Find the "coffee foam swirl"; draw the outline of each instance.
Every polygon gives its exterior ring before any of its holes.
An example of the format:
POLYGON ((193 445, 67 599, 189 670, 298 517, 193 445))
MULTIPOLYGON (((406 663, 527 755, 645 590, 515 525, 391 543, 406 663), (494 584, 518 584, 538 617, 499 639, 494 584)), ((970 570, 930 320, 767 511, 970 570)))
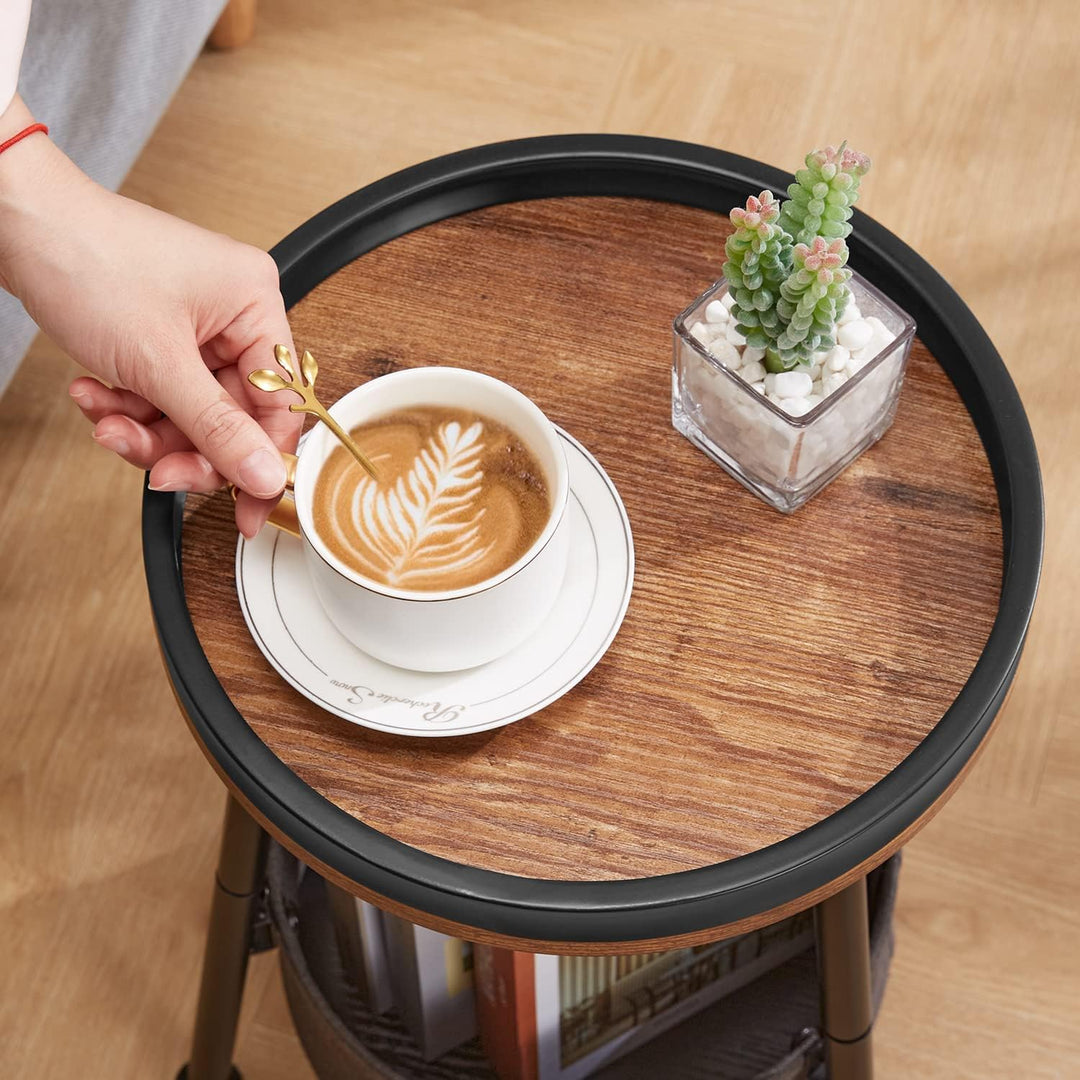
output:
POLYGON ((379 480, 373 480, 340 449, 333 453, 320 474, 315 495, 316 530, 335 556, 362 575, 392 587, 410 590, 454 589, 482 581, 512 564, 531 544, 548 517, 546 488, 540 483, 543 513, 537 528, 536 497, 522 499, 520 476, 507 471, 501 458, 525 454, 535 477, 539 474, 533 459, 503 426, 466 411, 432 408, 410 410, 359 428, 352 434, 379 470, 379 480))

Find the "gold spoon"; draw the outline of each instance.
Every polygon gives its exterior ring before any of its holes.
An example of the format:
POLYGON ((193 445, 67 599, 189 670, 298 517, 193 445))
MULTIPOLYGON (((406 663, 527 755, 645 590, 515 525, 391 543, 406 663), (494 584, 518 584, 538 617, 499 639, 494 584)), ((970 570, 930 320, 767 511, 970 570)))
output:
POLYGON ((248 377, 250 383, 265 391, 292 390, 303 399, 301 403, 289 405, 290 411, 311 413, 328 426, 335 435, 373 479, 378 479, 377 471, 350 436, 333 418, 315 396, 314 387, 318 372, 317 362, 309 351, 304 351, 301 358, 299 375, 294 368, 292 356, 288 348, 278 343, 275 347, 275 357, 279 365, 292 377, 288 382, 273 370, 261 369, 251 373, 248 377))

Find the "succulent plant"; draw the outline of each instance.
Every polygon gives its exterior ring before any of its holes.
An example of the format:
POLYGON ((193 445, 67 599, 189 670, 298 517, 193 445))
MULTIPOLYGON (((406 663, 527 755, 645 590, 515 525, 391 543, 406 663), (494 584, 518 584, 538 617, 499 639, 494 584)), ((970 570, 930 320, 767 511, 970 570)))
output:
POLYGON ((780 287, 781 298, 777 303, 777 315, 786 325, 773 347, 784 369, 806 360, 816 351, 833 347, 835 343, 832 334, 836 319, 842 311, 848 296, 846 284, 852 273, 846 266, 848 251, 844 238, 836 238, 829 242, 817 235, 810 244, 798 243, 793 248, 793 270, 780 287))
POLYGON ((726 241, 723 272, 736 303, 732 313, 748 344, 766 350, 765 365, 771 371, 785 371, 809 361, 814 352, 833 346, 832 329, 848 302, 848 251, 845 239, 851 232, 852 207, 857 198, 859 181, 871 165, 868 157, 841 144, 839 148, 830 146, 810 153, 788 189, 789 200, 781 206, 768 190, 748 199, 745 209, 736 206, 729 216, 735 228, 726 241))
POLYGON ((733 311, 739 331, 746 336, 748 344, 771 350, 784 329, 777 310, 782 285, 790 273, 792 262, 792 239, 777 223, 781 208, 771 192, 763 191, 757 196, 749 196, 745 209, 737 207, 730 212, 730 219, 735 227, 725 243, 726 258, 723 270, 736 304, 733 311))
POLYGON ((805 168, 798 170, 795 182, 786 189, 790 200, 783 204, 779 220, 779 225, 799 243, 809 244, 816 235, 828 239, 845 238, 852 232, 849 222, 859 189, 859 180, 870 168, 870 158, 842 144, 839 148, 831 146, 812 152, 805 157, 805 168))

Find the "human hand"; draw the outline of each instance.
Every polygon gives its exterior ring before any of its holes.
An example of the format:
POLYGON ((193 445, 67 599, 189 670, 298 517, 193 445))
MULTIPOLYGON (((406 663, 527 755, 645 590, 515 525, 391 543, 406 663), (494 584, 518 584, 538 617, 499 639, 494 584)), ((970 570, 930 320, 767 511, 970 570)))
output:
POLYGON ((90 181, 47 140, 34 136, 8 151, 0 162, 0 283, 18 296, 41 327, 96 378, 77 378, 69 393, 94 426, 94 439, 137 467, 150 470, 151 489, 209 491, 231 481, 241 490, 235 511, 238 529, 253 536, 266 520, 285 483, 285 471, 279 450, 294 451, 303 418, 287 409, 292 395, 268 395, 248 385, 246 375, 259 368, 276 368, 272 348, 279 342, 294 350, 273 261, 263 252, 107 191, 90 181))

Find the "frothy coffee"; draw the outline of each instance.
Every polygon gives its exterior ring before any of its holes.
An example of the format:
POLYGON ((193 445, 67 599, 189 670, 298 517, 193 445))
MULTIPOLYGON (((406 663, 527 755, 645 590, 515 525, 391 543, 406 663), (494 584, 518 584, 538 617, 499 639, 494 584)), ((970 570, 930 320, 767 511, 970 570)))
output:
POLYGON ((513 564, 530 548, 546 525, 552 511, 547 481, 535 456, 507 426, 468 409, 415 405, 353 428, 350 434, 379 472, 374 481, 342 446, 337 447, 323 465, 315 485, 313 508, 315 531, 329 550, 350 569, 383 585, 408 590, 441 591, 467 587, 491 578, 513 564))

